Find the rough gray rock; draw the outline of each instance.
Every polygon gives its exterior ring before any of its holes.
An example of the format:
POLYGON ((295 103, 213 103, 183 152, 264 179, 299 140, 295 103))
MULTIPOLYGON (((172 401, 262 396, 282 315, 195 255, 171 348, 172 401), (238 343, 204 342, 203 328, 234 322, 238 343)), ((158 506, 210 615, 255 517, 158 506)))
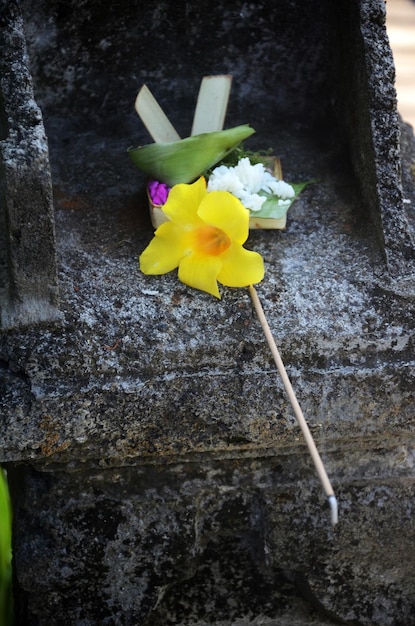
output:
POLYGON ((52 192, 48 148, 41 111, 34 98, 21 15, 14 2, 2 2, 0 17, 1 26, 0 37, 1 56, 0 61, 0 277, 0 327, 5 328, 45 321, 55 320, 59 316, 57 307, 58 285, 56 262, 52 192))

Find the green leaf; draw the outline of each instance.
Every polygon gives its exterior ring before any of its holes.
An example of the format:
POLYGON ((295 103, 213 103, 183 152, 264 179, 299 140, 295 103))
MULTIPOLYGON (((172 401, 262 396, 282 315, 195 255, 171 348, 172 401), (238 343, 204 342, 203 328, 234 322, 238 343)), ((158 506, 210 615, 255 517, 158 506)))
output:
POLYGON ((250 211, 251 216, 261 218, 270 218, 279 219, 285 216, 287 212, 299 195, 307 186, 316 181, 312 180, 299 183, 289 183, 293 188, 295 193, 294 197, 285 200, 280 204, 281 199, 279 197, 275 196, 270 193, 260 192, 259 195, 267 197, 259 211, 250 211))
POLYGON ((9 626, 13 623, 12 616, 12 574, 11 561, 12 557, 11 538, 11 508, 7 482, 4 471, 0 466, 0 623, 5 626, 9 626))
POLYGON ((189 183, 193 181, 223 158, 245 139, 256 131, 248 125, 242 125, 230 129, 191 136, 176 142, 168 143, 155 143, 127 150, 134 164, 149 176, 170 186, 180 183, 189 183))

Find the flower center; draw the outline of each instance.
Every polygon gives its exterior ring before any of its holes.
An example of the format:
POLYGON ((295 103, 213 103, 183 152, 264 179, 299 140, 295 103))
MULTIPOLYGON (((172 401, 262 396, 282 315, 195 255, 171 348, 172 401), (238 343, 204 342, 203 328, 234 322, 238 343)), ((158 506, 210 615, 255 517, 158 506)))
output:
POLYGON ((208 255, 214 256, 218 256, 227 250, 231 244, 231 240, 224 231, 216 227, 208 225, 206 225, 199 228, 195 231, 195 242, 197 249, 208 255))

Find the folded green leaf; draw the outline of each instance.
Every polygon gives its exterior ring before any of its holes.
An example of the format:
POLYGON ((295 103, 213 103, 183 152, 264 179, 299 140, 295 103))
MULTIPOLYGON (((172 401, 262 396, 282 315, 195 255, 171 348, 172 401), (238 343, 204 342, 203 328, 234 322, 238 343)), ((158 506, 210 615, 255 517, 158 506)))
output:
POLYGON ((128 151, 134 164, 149 176, 170 186, 180 183, 190 183, 221 160, 239 144, 256 131, 248 125, 242 125, 230 129, 191 136, 176 142, 168 143, 155 143, 135 148, 130 148, 128 151))

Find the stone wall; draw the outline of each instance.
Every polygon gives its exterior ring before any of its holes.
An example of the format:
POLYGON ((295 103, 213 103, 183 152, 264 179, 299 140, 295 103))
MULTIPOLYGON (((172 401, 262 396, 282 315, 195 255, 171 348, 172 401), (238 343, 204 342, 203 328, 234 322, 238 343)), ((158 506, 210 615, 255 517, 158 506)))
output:
MULTIPOLYGON (((34 176, 53 183, 54 223, 48 197, 28 210, 26 191, 11 201, 4 183, 2 205, 5 271, 10 285, 13 246, 10 205, 35 224, 30 262, 16 265, 36 277, 38 264, 49 269, 38 282, 49 297, 50 315, 6 315, 0 340, 1 437, 0 461, 8 466, 14 509, 14 561, 17 623, 27 626, 209 624, 242 626, 246 624, 319 625, 340 623, 412 626, 414 622, 414 343, 413 203, 415 199, 413 168, 415 145, 411 128, 398 122, 391 55, 385 32, 383 2, 223 2, 210 9, 198 2, 116 3, 3 1, 1 23, 9 26, 7 45, 25 64, 10 63, 8 87, 37 102, 36 129, 47 129, 41 143, 44 161, 30 161, 34 176), (252 147, 272 147, 281 158, 286 181, 314 180, 290 211, 286 231, 252 231, 248 246, 264 255, 267 273, 257 291, 339 500, 340 523, 333 529, 323 494, 245 289, 223 289, 221 301, 181 285, 174 273, 160 277, 141 276, 136 259, 152 237, 141 176, 128 160, 127 147, 150 141, 133 109, 136 91, 146 81, 182 135, 188 133, 200 78, 208 73, 233 73, 234 81, 227 126, 249 122, 257 131, 252 147), (60 300, 52 288, 55 272, 59 278, 60 300)), ((2 81, 3 129, 14 111, 2 81)), ((2 164, 7 163, 10 134, 2 133, 2 164)), ((17 140, 16 164, 20 166, 28 144, 17 140)), ((6 288, 1 306, 12 301, 6 288)), ((20 297, 30 303, 29 286, 20 297)))
POLYGON ((56 319, 58 315, 57 306, 58 283, 56 265, 52 193, 47 142, 41 112, 34 98, 23 29, 23 22, 19 10, 10 3, 2 2, 0 41, 1 54, 0 65, 0 145, 1 149, 0 170, 0 327, 4 328, 56 319))

